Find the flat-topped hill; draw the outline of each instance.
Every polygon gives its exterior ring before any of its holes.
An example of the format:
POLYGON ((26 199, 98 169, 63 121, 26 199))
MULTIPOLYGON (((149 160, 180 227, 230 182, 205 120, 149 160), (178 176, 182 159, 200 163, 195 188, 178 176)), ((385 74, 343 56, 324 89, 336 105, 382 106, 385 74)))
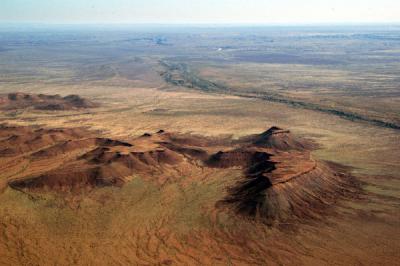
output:
POLYGON ((0 109, 7 110, 20 109, 29 108, 33 108, 39 110, 67 110, 80 109, 93 108, 99 105, 87 99, 83 98, 78 95, 70 95, 63 97, 59 95, 32 94, 18 92, 16 93, 10 93, 6 95, 0 95, 0 109))
POLYGON ((217 176, 218 171, 242 171, 242 178, 232 186, 226 188, 226 193, 214 204, 218 209, 225 210, 270 224, 278 220, 313 218, 318 217, 339 199, 357 194, 358 188, 357 181, 341 170, 340 172, 331 164, 313 159, 310 150, 314 145, 310 141, 295 137, 288 131, 274 127, 259 135, 251 136, 236 141, 167 132, 163 130, 153 133, 147 133, 135 138, 111 139, 80 128, 51 129, 26 127, 15 127, 4 125, 0 126, 0 159, 5 162, 18 158, 23 158, 35 166, 35 171, 8 179, 9 187, 27 193, 54 193, 61 196, 72 195, 83 197, 86 192, 108 186, 120 187, 138 177, 160 186, 168 182, 177 182, 186 176, 209 169, 217 176))

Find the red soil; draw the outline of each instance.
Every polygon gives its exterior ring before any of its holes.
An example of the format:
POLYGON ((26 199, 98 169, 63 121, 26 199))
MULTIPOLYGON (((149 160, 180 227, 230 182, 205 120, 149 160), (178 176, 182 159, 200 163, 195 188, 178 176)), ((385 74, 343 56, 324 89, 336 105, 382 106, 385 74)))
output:
POLYGON ((337 172, 337 167, 327 163, 314 160, 310 154, 310 149, 316 147, 312 143, 292 136, 289 131, 274 127, 259 135, 251 136, 238 141, 210 139, 204 137, 169 133, 161 131, 125 141, 96 137, 95 134, 81 129, 38 129, 26 127, 11 127, 3 125, 0 128, 0 158, 23 156, 31 161, 47 162, 63 156, 64 163, 50 169, 44 168, 42 172, 10 180, 8 183, 11 188, 32 193, 41 192, 63 193, 65 192, 78 194, 84 191, 106 186, 124 186, 135 174, 157 182, 161 176, 168 178, 172 170, 177 179, 181 169, 196 168, 230 168, 242 169, 243 176, 216 205, 240 215, 270 224, 291 219, 317 218, 339 199, 357 194, 358 188, 357 182, 342 169, 337 172), (211 152, 223 144, 224 149, 215 153, 211 152))

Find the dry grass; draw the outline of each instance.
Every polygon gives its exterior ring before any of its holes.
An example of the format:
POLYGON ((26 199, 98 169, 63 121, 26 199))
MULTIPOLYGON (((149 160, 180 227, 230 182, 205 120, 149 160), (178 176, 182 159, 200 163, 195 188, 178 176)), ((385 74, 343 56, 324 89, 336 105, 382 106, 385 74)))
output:
MULTIPOLYGON (((136 176, 123 188, 105 188, 92 193, 82 202, 79 209, 67 208, 61 199, 44 195, 41 199, 33 200, 16 191, 7 188, 0 196, 0 255, 0 264, 17 265, 111 265, 139 264, 144 265, 166 264, 252 265, 256 264, 271 265, 279 264, 308 265, 339 264, 343 265, 366 264, 390 264, 398 258, 399 241, 398 214, 400 191, 396 180, 388 181, 383 176, 382 182, 364 175, 397 176, 400 171, 398 152, 400 139, 397 131, 355 123, 325 114, 291 108, 281 104, 264 102, 257 100, 179 91, 167 91, 154 88, 131 88, 123 80, 113 79, 113 84, 83 83, 79 85, 3 85, 1 92, 22 91, 40 93, 56 92, 65 95, 75 93, 101 103, 101 107, 94 110, 58 112, 30 110, 1 113, 0 121, 23 125, 45 125, 51 127, 66 127, 85 126, 113 137, 136 136, 161 129, 185 133, 189 132, 206 135, 231 135, 238 137, 263 131, 273 125, 291 129, 294 133, 312 138, 322 145, 322 149, 315 152, 315 156, 354 167, 354 173, 367 182, 374 182, 375 186, 367 186, 369 205, 352 202, 338 206, 339 216, 327 217, 325 222, 306 224, 296 227, 270 228, 215 211, 211 203, 217 201, 225 192, 226 187, 236 181, 241 173, 229 170, 223 171, 216 175, 212 172, 194 172, 189 175, 203 177, 204 181, 181 186, 179 182, 166 184, 162 189, 136 176)), ((3 182, 6 176, 0 175, 3 182)))

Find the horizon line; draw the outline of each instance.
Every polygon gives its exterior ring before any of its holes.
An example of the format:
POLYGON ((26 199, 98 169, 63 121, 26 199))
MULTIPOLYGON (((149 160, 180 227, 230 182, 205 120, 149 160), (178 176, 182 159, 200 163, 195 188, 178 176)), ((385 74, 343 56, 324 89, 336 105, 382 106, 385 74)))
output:
POLYGON ((370 26, 377 25, 396 26, 400 26, 400 20, 398 21, 378 21, 374 22, 368 21, 346 21, 340 22, 336 21, 328 22, 43 22, 17 21, 19 22, 11 21, 0 21, 0 25, 4 26, 5 25, 26 26, 30 25, 35 26, 179 26, 183 27, 188 26, 289 26, 293 27, 300 26, 370 26))

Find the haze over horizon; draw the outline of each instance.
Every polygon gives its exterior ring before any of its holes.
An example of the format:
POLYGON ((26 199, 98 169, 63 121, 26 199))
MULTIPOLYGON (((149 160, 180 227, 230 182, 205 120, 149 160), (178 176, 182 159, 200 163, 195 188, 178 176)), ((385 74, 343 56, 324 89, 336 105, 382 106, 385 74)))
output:
POLYGON ((145 2, 136 0, 120 0, 112 1, 100 0, 96 1, 92 0, 79 1, 43 0, 39 2, 32 0, 3 0, 0 4, 0 23, 37 23, 60 24, 112 24, 116 23, 127 24, 143 23, 178 24, 182 23, 199 24, 291 24, 302 23, 306 24, 343 23, 396 23, 400 21, 400 2, 395 0, 355 0, 351 1, 339 0, 334 2, 326 0, 309 0, 305 1, 285 0, 278 1, 274 0, 267 1, 247 0, 226 0, 214 1, 210 0, 198 1, 170 0, 166 1, 158 0, 149 0, 145 2))

